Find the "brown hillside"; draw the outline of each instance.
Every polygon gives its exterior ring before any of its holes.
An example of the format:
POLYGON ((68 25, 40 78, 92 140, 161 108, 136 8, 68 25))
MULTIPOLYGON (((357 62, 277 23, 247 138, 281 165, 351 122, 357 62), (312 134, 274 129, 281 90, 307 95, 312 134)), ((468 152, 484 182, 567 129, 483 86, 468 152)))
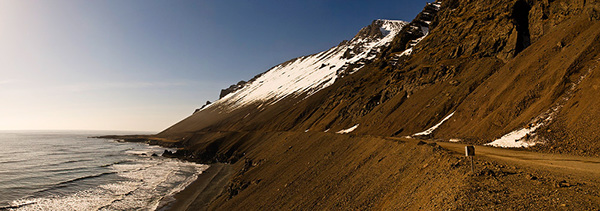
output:
MULTIPOLYGON (((430 4, 371 62, 355 73, 337 79, 334 84, 310 96, 305 95, 289 97, 276 103, 263 102, 233 110, 210 107, 196 113, 158 134, 160 138, 174 140, 169 144, 184 148, 176 155, 189 160, 206 163, 230 163, 233 174, 227 177, 227 187, 217 195, 208 208, 225 210, 240 209, 297 209, 492 210, 596 210, 600 201, 598 174, 600 167, 597 159, 555 154, 566 153, 593 156, 600 156, 600 31, 600 1, 580 0, 445 0, 438 13, 430 4), (475 173, 470 173, 468 162, 461 156, 437 145, 401 138, 430 128, 452 112, 453 116, 426 138, 436 140, 461 139, 463 143, 484 144, 517 129, 543 124, 530 138, 544 142, 529 149, 503 151, 489 147, 487 156, 477 157, 475 173), (429 21, 429 34, 413 48, 412 56, 400 56, 401 52, 412 46, 424 32, 420 26, 429 21), (358 124, 358 128, 349 135, 333 134, 358 124)), ((207 208, 199 204, 208 201, 196 199, 189 209, 207 208)), ((462 150, 464 146, 454 146, 454 152, 462 150)))
MULTIPOLYGON (((333 209, 354 210, 545 210, 592 210, 600 205, 598 170, 590 172, 567 170, 562 169, 493 159, 479 155, 475 161, 475 173, 471 172, 469 160, 461 153, 450 151, 435 144, 411 139, 387 139, 370 136, 359 136, 314 132, 222 132, 198 134, 188 143, 208 151, 179 152, 192 160, 209 162, 206 158, 220 158, 219 162, 234 162, 228 166, 234 171, 227 178, 228 182, 214 197, 213 201, 207 204, 203 194, 203 190, 189 189, 175 197, 192 201, 171 206, 176 210, 329 210, 333 209)), ((596 159, 582 164, 599 166, 596 159)), ((540 156, 536 154, 534 158, 542 160, 549 156, 540 156)), ((498 154, 515 152, 492 152, 498 154)), ((565 164, 574 167, 574 162, 565 164)), ((465 146, 457 146, 461 151, 465 146)), ((555 160, 566 160, 560 157, 555 160)))
MULTIPOLYGON (((552 114, 557 117, 543 133, 542 139, 548 143, 545 148, 561 149, 579 153, 596 154, 600 149, 597 132, 589 126, 593 121, 581 121, 579 117, 590 119, 598 115, 593 106, 595 68, 599 57, 600 9, 597 1, 487 1, 444 1, 439 13, 434 17, 430 34, 416 46, 412 56, 399 58, 395 55, 406 48, 408 35, 416 33, 405 29, 378 60, 366 66, 356 73, 338 80, 334 85, 309 97, 288 98, 273 105, 268 104, 252 106, 230 112, 208 109, 193 115, 161 133, 163 136, 214 130, 231 131, 285 131, 289 130, 336 131, 360 124, 356 133, 363 134, 406 136, 422 131, 434 125, 451 112, 456 111, 455 115, 432 134, 434 138, 457 138, 476 143, 486 143, 511 131, 526 126, 537 117, 553 108, 561 108, 552 114)), ((422 22, 418 17, 411 24, 422 22)))

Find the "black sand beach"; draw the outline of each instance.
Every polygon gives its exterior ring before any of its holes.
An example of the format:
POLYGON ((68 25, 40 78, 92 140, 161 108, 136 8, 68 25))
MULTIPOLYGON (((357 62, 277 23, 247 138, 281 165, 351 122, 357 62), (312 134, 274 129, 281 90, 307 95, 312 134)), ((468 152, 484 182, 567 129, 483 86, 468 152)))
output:
POLYGON ((174 196, 176 200, 173 202, 157 210, 206 210, 211 201, 221 194, 226 187, 227 182, 230 178, 232 174, 232 167, 228 164, 217 163, 212 165, 205 171, 199 175, 198 179, 191 184, 182 191, 178 193, 174 196))

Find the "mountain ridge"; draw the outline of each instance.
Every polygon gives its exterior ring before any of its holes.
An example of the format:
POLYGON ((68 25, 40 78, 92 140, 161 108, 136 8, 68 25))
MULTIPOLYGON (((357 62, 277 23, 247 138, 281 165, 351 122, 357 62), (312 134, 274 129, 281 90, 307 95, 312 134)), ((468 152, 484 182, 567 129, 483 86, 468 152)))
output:
MULTIPOLYGON (((587 163, 585 156, 600 157, 600 91, 600 1, 568 0, 448 0, 429 4, 409 23, 402 27, 390 42, 378 49, 373 59, 344 74, 332 70, 328 73, 335 76, 334 82, 315 91, 298 89, 302 92, 253 99, 268 99, 237 104, 233 93, 156 135, 171 141, 172 146, 181 147, 176 155, 192 161, 207 163, 230 163, 235 170, 223 192, 210 205, 210 209, 287 209, 441 209, 458 210, 481 209, 520 210, 533 209, 566 209, 583 210, 598 207, 600 201, 598 171, 584 173, 586 167, 575 175, 572 169, 552 165, 553 159, 563 160, 568 167, 572 157, 587 163), (487 150, 487 155, 477 156, 471 163, 461 152, 466 144, 487 150), (498 159, 500 150, 506 155, 520 153, 529 157, 498 159), (486 144, 507 147, 523 147, 516 150, 507 150, 479 146, 486 144), (442 147, 450 145, 442 142, 454 142, 452 151, 442 147), (536 159, 537 165, 527 165, 530 159, 536 159)), ((372 27, 364 30, 363 34, 376 36, 380 33, 372 27)), ((303 59, 289 60, 286 65, 302 63, 303 59)), ((590 158, 589 166, 596 166, 598 158, 590 158)), ((317 65, 307 71, 314 71, 322 67, 317 65)), ((350 40, 337 46, 347 46, 350 40)), ((356 50, 355 55, 365 52, 356 50)))
MULTIPOLYGON (((510 87, 511 81, 499 81, 498 71, 505 72, 514 67, 522 71, 537 67, 518 64, 522 58, 544 60, 551 54, 573 57, 587 50, 568 48, 574 35, 564 34, 561 30, 578 30, 596 21, 594 3, 573 4, 551 3, 517 0, 510 3, 481 1, 469 3, 450 1, 428 3, 415 19, 400 29, 388 44, 376 45, 370 37, 377 37, 382 30, 376 19, 371 25, 361 29, 351 41, 347 41, 327 51, 290 60, 258 75, 250 85, 245 84, 246 92, 233 92, 188 118, 159 134, 192 133, 203 130, 260 130, 273 131, 288 130, 337 131, 360 125, 353 133, 392 136, 409 136, 426 130, 439 122, 450 113, 457 112, 452 118, 427 136, 482 144, 489 143, 510 133, 520 130, 556 103, 558 96, 563 95, 569 82, 555 77, 567 68, 559 64, 549 70, 557 72, 553 78, 544 77, 545 82, 536 82, 520 85, 530 91, 510 93, 516 101, 510 99, 484 104, 493 113, 479 113, 477 119, 467 121, 464 115, 475 115, 476 108, 468 108, 468 104, 477 105, 473 100, 486 99, 488 94, 478 95, 492 81, 503 84, 495 87, 510 87), (284 70, 290 65, 298 65, 304 63, 312 65, 292 78, 312 77, 309 83, 288 85, 290 74, 284 70), (376 50, 362 51, 349 43, 360 43, 369 39, 376 50), (265 74, 279 82, 266 87, 260 83, 265 81, 265 74), (334 54, 337 61, 353 61, 331 64, 322 59, 334 54), (529 49, 539 49, 543 43, 546 56, 528 56, 538 52, 529 49), (554 89, 551 99, 535 97, 554 89), (506 101, 516 104, 500 109, 493 109, 506 101), (555 50, 559 48, 579 51, 568 54, 555 50), (309 74, 328 67, 336 70, 321 71, 321 75, 309 74), (530 44, 518 50, 522 40, 529 40, 530 44), (514 119, 506 122, 507 114, 517 115, 514 119), (361 55, 345 60, 344 55, 361 55), (479 17, 474 11, 488 14, 479 17), (524 23, 521 19, 526 16, 530 18, 524 23), (458 119, 466 124, 456 125, 458 119), (473 7, 471 11, 465 9, 467 5, 473 7), (277 125, 269 125, 268 122, 277 122, 277 125), (531 31, 520 33, 524 28, 531 31), (527 39, 521 37, 528 34, 527 39)), ((536 133, 529 131, 514 140, 532 142, 523 138, 539 139, 534 143, 551 143, 538 148, 551 148, 555 141, 549 139, 557 134, 536 133)), ((578 46, 589 46, 587 56, 593 56, 596 51, 588 40, 578 46)), ((580 73, 571 71, 576 78, 580 73)), ((528 80, 538 80, 530 75, 528 80)), ((549 129, 535 127, 540 131, 549 129)))
POLYGON ((308 92, 308 95, 328 86, 334 82, 336 78, 346 74, 350 74, 361 67, 351 67, 355 65, 361 66, 374 59, 374 54, 378 53, 380 47, 385 46, 406 23, 402 21, 382 20, 383 19, 375 20, 369 26, 362 28, 353 39, 347 42, 342 42, 337 46, 322 52, 306 56, 295 58, 281 64, 275 66, 267 71, 256 76, 247 82, 237 84, 233 90, 214 103, 215 105, 224 104, 229 107, 237 107, 241 100, 245 104, 252 103, 258 101, 276 101, 291 94, 297 95, 308 92), (279 75, 287 75, 287 78, 283 78, 279 75), (387 32, 384 37, 382 32, 387 32))

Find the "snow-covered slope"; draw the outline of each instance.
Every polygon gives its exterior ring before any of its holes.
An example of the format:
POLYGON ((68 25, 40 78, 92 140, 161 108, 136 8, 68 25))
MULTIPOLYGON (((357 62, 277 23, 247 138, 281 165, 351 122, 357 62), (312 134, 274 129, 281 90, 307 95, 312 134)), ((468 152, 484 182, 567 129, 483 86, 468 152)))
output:
POLYGON ((254 103, 274 103, 288 96, 298 96, 304 94, 311 95, 320 90, 329 86, 334 83, 336 79, 348 74, 351 74, 373 60, 383 47, 387 46, 407 23, 403 21, 389 20, 375 20, 372 24, 360 30, 358 34, 350 41, 340 43, 339 45, 328 50, 312 55, 300 57, 278 65, 255 78, 236 91, 228 94, 208 107, 217 107, 224 110, 230 110, 254 103))

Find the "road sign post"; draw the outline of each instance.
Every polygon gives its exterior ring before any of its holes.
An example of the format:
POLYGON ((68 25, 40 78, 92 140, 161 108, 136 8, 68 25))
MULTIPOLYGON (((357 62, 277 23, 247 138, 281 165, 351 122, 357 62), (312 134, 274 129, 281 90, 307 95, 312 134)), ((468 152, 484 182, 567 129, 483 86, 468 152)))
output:
POLYGON ((475 155, 475 151, 474 146, 465 146, 465 152, 467 157, 470 157, 471 161, 471 167, 473 174, 474 172, 474 163, 473 159, 475 158, 473 158, 475 155))

